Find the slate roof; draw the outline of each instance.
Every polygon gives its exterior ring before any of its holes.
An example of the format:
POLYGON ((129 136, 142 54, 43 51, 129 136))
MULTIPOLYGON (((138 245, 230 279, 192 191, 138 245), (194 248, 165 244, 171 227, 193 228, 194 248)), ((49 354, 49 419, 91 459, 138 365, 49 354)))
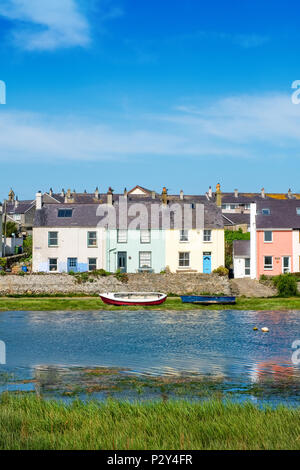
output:
POLYGON ((233 243, 233 256, 236 257, 250 257, 250 240, 234 240, 233 243))
POLYGON ((224 226, 245 224, 250 225, 250 214, 242 213, 223 213, 224 222, 224 226))
MULTIPOLYGON (((41 210, 35 211, 34 227, 97 227, 105 216, 100 212, 97 213, 98 207, 101 212, 101 204, 62 204, 44 204, 41 210), (65 209, 72 208, 73 213, 71 218, 62 218, 58 217, 58 210, 63 208, 65 209)), ((156 206, 157 211, 162 207, 161 203, 150 198, 144 198, 140 208, 136 205, 137 201, 128 201, 128 209, 132 215, 127 215, 127 225, 129 226, 139 215, 139 209, 140 209, 142 228, 157 229, 162 228, 162 215, 161 210, 157 219, 151 226, 151 214, 153 214, 153 206, 156 206)), ((204 207, 204 227, 214 229, 224 227, 222 214, 220 209, 216 207, 214 203, 205 202, 204 207)), ((125 209, 121 207, 117 198, 113 206, 116 212, 116 228, 121 227, 119 213, 125 209)), ((196 227, 196 210, 192 208, 192 227, 196 227)), ((174 202, 178 203, 181 206, 187 203, 186 201, 177 200, 166 206, 168 207, 174 202)), ((176 219, 171 212, 171 228, 174 228, 174 221, 176 219)), ((182 207, 182 214, 184 213, 182 207)))
POLYGON ((299 208, 300 210, 300 201, 291 199, 287 200, 283 200, 269 199, 269 200, 257 203, 257 210, 256 223, 257 229, 280 228, 300 229, 300 215, 297 215, 296 209, 299 208), (262 214, 262 209, 270 209, 270 214, 266 215, 262 214))
POLYGON ((35 201, 34 200, 28 201, 30 200, 21 200, 23 201, 18 201, 18 205, 16 206, 15 202, 7 202, 7 213, 10 214, 23 214, 32 207, 35 203, 35 201))

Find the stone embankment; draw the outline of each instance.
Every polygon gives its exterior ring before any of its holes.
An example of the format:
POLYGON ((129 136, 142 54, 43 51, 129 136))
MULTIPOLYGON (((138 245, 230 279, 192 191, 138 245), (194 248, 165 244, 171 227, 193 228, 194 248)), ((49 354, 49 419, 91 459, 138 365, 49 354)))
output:
POLYGON ((92 282, 77 283, 75 277, 67 274, 28 274, 23 276, 17 275, 12 275, 0 276, 0 295, 25 294, 53 294, 57 293, 72 294, 97 294, 101 292, 118 291, 158 291, 180 295, 189 293, 204 294, 202 293, 233 295, 244 295, 248 297, 265 297, 274 295, 275 293, 273 289, 258 282, 247 279, 233 280, 213 274, 208 275, 204 274, 186 273, 180 274, 128 274, 128 283, 123 283, 113 275, 96 278, 91 278, 92 282))

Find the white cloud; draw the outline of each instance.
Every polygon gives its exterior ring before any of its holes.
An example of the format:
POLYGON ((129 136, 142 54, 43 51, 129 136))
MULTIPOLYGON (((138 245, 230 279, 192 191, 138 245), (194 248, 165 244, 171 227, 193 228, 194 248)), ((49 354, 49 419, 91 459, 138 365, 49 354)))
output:
POLYGON ((0 7, 0 15, 13 21, 12 37, 15 44, 19 47, 28 50, 51 50, 61 47, 79 46, 84 47, 88 45, 90 41, 90 28, 87 20, 83 14, 79 10, 76 0, 2 0, 0 7))
POLYGON ((182 158, 217 158, 235 159, 242 158, 298 158, 300 145, 300 105, 292 105, 290 95, 241 96, 221 99, 208 106, 178 106, 172 113, 155 115, 135 113, 127 114, 123 121, 119 116, 115 116, 113 123, 83 120, 81 116, 49 116, 13 111, 0 113, 0 160, 16 160, 33 161, 42 159, 48 162, 66 160, 89 161, 138 159, 155 157, 162 158, 182 158))

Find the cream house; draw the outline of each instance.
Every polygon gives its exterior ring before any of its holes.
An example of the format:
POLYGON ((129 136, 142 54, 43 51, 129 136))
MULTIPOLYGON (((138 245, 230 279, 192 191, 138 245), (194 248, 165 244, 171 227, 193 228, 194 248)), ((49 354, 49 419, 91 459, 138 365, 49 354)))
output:
POLYGON ((204 205, 204 226, 201 228, 194 228, 182 230, 174 229, 166 230, 165 238, 166 240, 166 266, 173 272, 191 272, 210 273, 220 266, 224 266, 224 230, 222 214, 220 209, 212 204, 208 203, 204 205))

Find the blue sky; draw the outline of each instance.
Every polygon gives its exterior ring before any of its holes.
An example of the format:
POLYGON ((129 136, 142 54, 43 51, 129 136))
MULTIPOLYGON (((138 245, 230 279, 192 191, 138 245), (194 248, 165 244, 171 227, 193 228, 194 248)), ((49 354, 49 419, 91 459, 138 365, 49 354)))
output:
POLYGON ((300 78, 298 54, 300 8, 296 1, 216 0, 212 2, 197 0, 89 0, 0 0, 0 80, 5 81, 7 89, 6 105, 0 105, 0 160, 1 176, 0 198, 5 197, 11 185, 20 198, 30 198, 38 190, 67 188, 92 191, 97 186, 104 192, 110 185, 117 191, 139 184, 159 191, 165 184, 171 192, 201 193, 220 182, 224 191, 234 190, 257 191, 264 187, 268 191, 300 191, 299 171, 300 145, 300 106, 292 103, 292 82, 300 78))

